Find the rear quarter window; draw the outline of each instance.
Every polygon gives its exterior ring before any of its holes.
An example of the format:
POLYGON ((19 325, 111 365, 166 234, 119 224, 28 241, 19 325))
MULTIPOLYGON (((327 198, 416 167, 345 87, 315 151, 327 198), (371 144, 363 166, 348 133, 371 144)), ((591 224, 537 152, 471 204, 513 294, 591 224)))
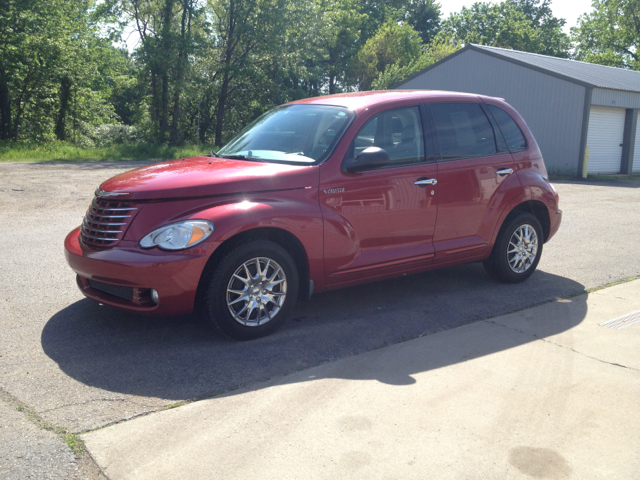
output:
POLYGON ((501 108, 487 103, 487 106, 497 123, 504 137, 510 152, 515 152, 525 150, 527 147, 526 139, 517 124, 509 114, 501 108))

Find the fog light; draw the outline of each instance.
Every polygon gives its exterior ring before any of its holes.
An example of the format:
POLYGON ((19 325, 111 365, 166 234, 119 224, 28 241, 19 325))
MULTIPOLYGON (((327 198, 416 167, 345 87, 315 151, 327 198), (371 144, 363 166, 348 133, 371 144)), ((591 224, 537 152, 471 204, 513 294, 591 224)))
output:
POLYGON ((158 304, 159 300, 159 296, 157 290, 153 289, 152 288, 150 293, 151 297, 151 298, 154 304, 158 304))

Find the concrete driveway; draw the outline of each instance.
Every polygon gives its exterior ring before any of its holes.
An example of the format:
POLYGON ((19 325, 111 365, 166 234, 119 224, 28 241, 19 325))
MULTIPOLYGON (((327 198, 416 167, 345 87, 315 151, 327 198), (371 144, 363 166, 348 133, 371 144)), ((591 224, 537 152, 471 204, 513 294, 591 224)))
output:
POLYGON ((636 479, 640 470, 640 416, 632 414, 640 404, 640 279, 608 288, 444 331, 326 364, 220 396, 124 422, 82 435, 90 453, 111 480, 279 479, 497 479, 636 479))
MULTIPOLYGON (((640 274, 640 181, 556 183, 565 217, 559 233, 546 246, 537 272, 523 285, 505 285, 492 282, 478 263, 318 295, 297 307, 293 319, 274 336, 242 344, 217 336, 193 317, 152 319, 123 312, 85 300, 75 286, 74 275, 64 262, 62 242, 67 232, 79 224, 95 189, 102 180, 139 164, 111 163, 43 164, 0 164, 0 228, 4 239, 0 254, 0 388, 4 396, 29 406, 46 422, 78 433, 162 409, 177 402, 226 392, 232 395, 234 389, 413 338, 467 324, 640 274)), ((390 384, 404 380, 382 376, 376 379, 390 384)))

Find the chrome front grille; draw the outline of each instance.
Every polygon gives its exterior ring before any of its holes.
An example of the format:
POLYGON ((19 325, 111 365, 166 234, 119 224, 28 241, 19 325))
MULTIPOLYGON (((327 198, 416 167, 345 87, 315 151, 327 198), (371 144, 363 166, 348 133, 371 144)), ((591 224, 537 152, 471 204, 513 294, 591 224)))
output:
POLYGON ((92 202, 84 217, 81 229, 82 238, 83 242, 91 246, 108 247, 116 245, 123 237, 128 226, 139 209, 129 202, 109 200, 95 197, 92 202))

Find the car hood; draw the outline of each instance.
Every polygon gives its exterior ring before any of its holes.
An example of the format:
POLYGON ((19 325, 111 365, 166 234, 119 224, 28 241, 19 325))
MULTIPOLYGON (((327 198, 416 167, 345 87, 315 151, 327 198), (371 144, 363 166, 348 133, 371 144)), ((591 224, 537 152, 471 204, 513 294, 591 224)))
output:
POLYGON ((128 194, 115 197, 124 200, 136 200, 181 198, 294 189, 318 185, 318 168, 314 166, 304 166, 268 163, 201 156, 164 162, 132 170, 113 177, 100 185, 99 189, 105 192, 128 194))

